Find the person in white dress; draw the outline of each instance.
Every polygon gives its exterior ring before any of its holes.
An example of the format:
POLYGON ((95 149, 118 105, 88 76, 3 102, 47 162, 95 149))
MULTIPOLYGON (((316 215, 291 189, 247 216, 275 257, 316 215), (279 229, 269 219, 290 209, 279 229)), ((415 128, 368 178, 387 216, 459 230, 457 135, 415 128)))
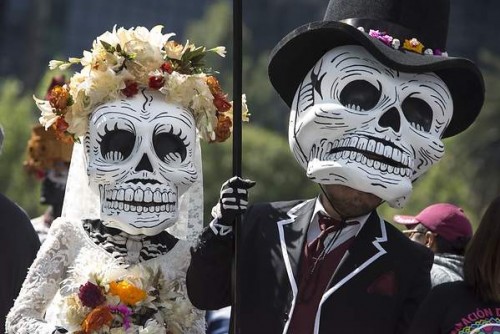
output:
POLYGON ((69 62, 51 61, 51 68, 65 69, 73 64, 81 64, 83 69, 72 76, 68 85, 54 87, 47 100, 34 99, 42 113, 40 121, 46 128, 53 127, 62 140, 75 141, 62 214, 51 226, 48 236, 29 271, 20 293, 7 317, 6 333, 143 333, 205 333, 204 313, 193 307, 186 294, 185 273, 190 261, 190 247, 201 229, 203 195, 199 138, 212 142, 222 142, 231 135, 232 104, 202 61, 206 54, 213 52, 223 56, 225 51, 223 47, 208 49, 187 43, 183 45, 171 40, 172 34, 163 34, 161 26, 149 30, 143 27, 113 29, 94 40, 91 52, 85 51, 82 58, 69 58, 69 62))

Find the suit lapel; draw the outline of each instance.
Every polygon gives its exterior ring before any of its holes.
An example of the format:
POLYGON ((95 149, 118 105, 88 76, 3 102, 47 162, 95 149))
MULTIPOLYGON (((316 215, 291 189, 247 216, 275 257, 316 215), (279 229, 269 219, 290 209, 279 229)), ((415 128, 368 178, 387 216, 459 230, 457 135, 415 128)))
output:
POLYGON ((325 299, 347 282, 365 269, 387 252, 384 248, 384 244, 387 240, 387 235, 384 222, 375 212, 373 212, 355 239, 349 250, 345 254, 334 275, 329 288, 322 298, 325 299))
POLYGON ((279 233, 281 249, 285 264, 286 269, 292 289, 294 300, 297 294, 297 275, 299 263, 301 256, 304 241, 306 237, 308 227, 314 207, 315 199, 310 199, 312 200, 305 201, 294 207, 287 212, 288 218, 278 221, 277 225, 279 233))

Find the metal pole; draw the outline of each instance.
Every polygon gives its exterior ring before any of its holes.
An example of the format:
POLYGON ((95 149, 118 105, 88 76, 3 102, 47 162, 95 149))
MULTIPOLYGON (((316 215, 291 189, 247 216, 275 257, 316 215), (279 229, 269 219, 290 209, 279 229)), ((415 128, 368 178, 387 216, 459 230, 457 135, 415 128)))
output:
MULTIPOLYGON (((233 176, 241 176, 242 172, 241 163, 242 165, 242 131, 241 127, 242 121, 242 33, 242 0, 233 0, 233 134, 233 176)), ((232 334, 239 334, 239 314, 238 267, 238 247, 240 235, 239 228, 241 218, 237 217, 233 230, 234 234, 232 276, 232 334)))

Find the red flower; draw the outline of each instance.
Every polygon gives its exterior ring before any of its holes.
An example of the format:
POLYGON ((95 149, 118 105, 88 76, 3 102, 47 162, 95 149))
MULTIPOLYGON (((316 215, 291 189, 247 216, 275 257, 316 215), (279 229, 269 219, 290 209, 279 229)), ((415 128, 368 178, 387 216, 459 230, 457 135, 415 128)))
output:
POLYGON ((157 90, 163 87, 164 82, 164 78, 160 76, 151 76, 153 77, 149 77, 149 87, 153 89, 157 89, 157 90))
POLYGON ((120 91, 127 97, 131 97, 137 94, 138 92, 138 85, 135 81, 127 80, 125 83, 126 87, 120 91))
POLYGON ((106 300, 105 296, 104 296, 100 287, 88 281, 85 285, 81 285, 79 289, 78 296, 84 306, 94 308, 104 303, 106 300))
POLYGON ((69 124, 65 121, 64 117, 58 117, 56 121, 53 126, 55 131, 60 133, 64 133, 67 129, 69 126, 69 124))
POLYGON ((217 92, 219 93, 214 94, 214 98, 213 102, 215 106, 219 112, 225 112, 231 109, 231 104, 227 101, 226 96, 221 92, 217 92))
POLYGON ((171 74, 173 72, 173 68, 171 62, 166 62, 162 64, 161 69, 163 71, 169 73, 167 74, 171 74))

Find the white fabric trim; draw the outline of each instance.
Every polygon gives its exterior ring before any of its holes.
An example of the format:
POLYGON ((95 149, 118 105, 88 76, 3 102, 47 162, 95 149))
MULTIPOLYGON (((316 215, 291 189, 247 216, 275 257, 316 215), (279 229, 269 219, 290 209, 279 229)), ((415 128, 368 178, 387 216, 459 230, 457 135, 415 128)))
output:
MULTIPOLYGON (((379 244, 387 241, 387 234, 384 222, 381 217, 379 223, 382 234, 380 237, 376 237, 372 243, 379 251, 346 276, 331 288, 324 293, 318 307, 318 309, 315 320, 314 330, 314 334, 318 334, 319 330, 322 306, 325 301, 337 290, 348 281, 358 274, 376 260, 388 252, 379 244)), ((347 251, 344 255, 335 272, 334 272, 333 278, 347 257, 349 252, 347 251)))

